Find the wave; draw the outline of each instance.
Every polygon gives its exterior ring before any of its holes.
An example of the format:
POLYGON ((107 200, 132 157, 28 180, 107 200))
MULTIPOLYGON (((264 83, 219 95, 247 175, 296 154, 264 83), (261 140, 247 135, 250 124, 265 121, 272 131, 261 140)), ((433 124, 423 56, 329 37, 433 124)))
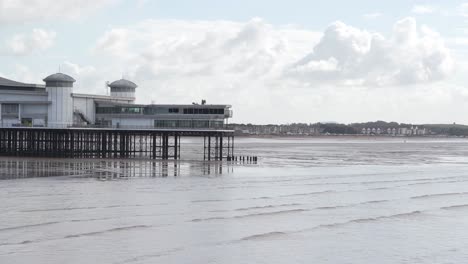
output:
POLYGON ((324 227, 331 227, 349 224, 356 223, 366 223, 373 222, 381 220, 392 219, 404 218, 416 216, 420 215, 423 213, 420 211, 412 211, 412 212, 396 214, 392 215, 366 218, 354 219, 346 222, 333 224, 328 225, 324 225, 324 227))
POLYGON ((330 210, 334 209, 351 207, 363 205, 368 204, 373 204, 387 202, 390 200, 375 200, 371 201, 367 201, 359 203, 343 205, 329 206, 318 207, 314 209, 321 210, 330 210))
POLYGON ((3 231, 7 231, 21 229, 27 228, 38 227, 49 225, 57 224, 61 222, 46 222, 44 223, 34 224, 28 225, 16 226, 12 227, 2 228, 1 227, 0 232, 3 231))
MULTIPOLYGON (((414 182, 428 181, 441 180, 454 179, 461 178, 458 176, 452 176, 450 177, 444 177, 430 178, 408 179, 383 180, 367 181, 355 181, 335 182, 313 183, 303 184, 305 185, 312 186, 316 186, 337 185, 369 185, 387 183, 393 183, 414 182)), ((407 184, 410 185, 412 184, 407 184)))
POLYGON ((215 199, 207 199, 205 200, 193 200, 192 203, 200 203, 215 202, 222 202, 227 200, 215 199))
POLYGON ((134 225, 136 226, 131 226, 114 228, 100 231, 85 233, 76 234, 72 235, 65 236, 64 238, 76 238, 88 236, 92 236, 115 232, 126 231, 136 229, 146 228, 150 228, 152 226, 144 225, 134 225))
POLYGON ((399 187, 397 186, 393 186, 389 187, 380 187, 367 189, 368 191, 377 190, 383 190, 392 189, 396 187, 399 187))
POLYGON ((322 194, 336 192, 332 190, 328 190, 326 191, 321 191, 305 193, 301 193, 287 194, 274 197, 270 196, 253 197, 249 198, 240 198, 227 200, 225 199, 211 199, 193 200, 190 202, 195 203, 200 203, 221 202, 231 201, 252 200, 266 200, 276 198, 294 197, 299 196, 306 196, 317 195, 322 194))
POLYGON ((362 204, 373 204, 378 203, 389 202, 389 200, 372 200, 374 201, 369 201, 361 203, 362 204))
POLYGON ((455 183, 468 182, 465 180, 452 180, 448 181, 434 181, 426 182, 414 183, 406 185, 404 186, 408 186, 423 185, 427 185, 431 184, 431 185, 435 184, 448 183, 455 183))
POLYGON ((316 226, 311 228, 293 231, 276 231, 265 233, 253 235, 242 238, 236 241, 260 240, 267 239, 273 239, 284 236, 295 234, 299 234, 325 228, 335 228, 345 226, 351 224, 358 224, 374 222, 382 220, 390 219, 394 219, 407 218, 421 215, 424 212, 418 211, 412 211, 412 212, 396 214, 392 215, 364 218, 354 219, 347 221, 339 223, 324 224, 316 226))
POLYGON ((157 205, 166 205, 169 203, 160 203, 156 204, 144 204, 124 205, 112 205, 100 207, 74 207, 58 208, 38 209, 26 210, 18 211, 23 213, 34 212, 44 212, 63 211, 82 210, 87 210, 105 208, 115 208, 134 207, 139 207, 157 205))
POLYGON ((462 209, 464 209, 468 208, 468 204, 464 204, 460 205, 454 205, 445 207, 441 207, 441 209, 446 210, 462 209))
POLYGON ((328 206, 318 207, 314 209, 321 210, 329 210, 341 208, 345 208, 351 206, 349 205, 339 205, 335 206, 328 206))
POLYGON ((144 255, 139 256, 124 260, 120 262, 114 263, 117 264, 123 264, 128 263, 145 261, 149 259, 163 257, 161 256, 166 256, 177 252, 182 251, 185 249, 181 247, 178 248, 176 248, 170 249, 165 251, 152 254, 144 255))
POLYGON ((264 196, 260 197, 246 198, 240 198, 228 200, 224 199, 212 199, 198 200, 194 200, 190 202, 194 203, 201 203, 218 202, 234 201, 249 200, 263 200, 272 199, 272 197, 264 196))
POLYGON ((144 228, 149 228, 152 226, 142 225, 135 225, 137 226, 132 226, 122 227, 105 230, 93 232, 85 233, 70 235, 60 238, 43 239, 29 240, 25 240, 20 242, 8 243, 0 243, 0 247, 1 246, 22 245, 27 244, 45 242, 43 241, 48 241, 64 239, 76 238, 88 236, 92 236, 113 232, 126 231, 128 230, 144 228))
POLYGON ((294 194, 282 195, 278 197, 290 197, 303 196, 307 196, 321 194, 336 192, 332 190, 327 190, 325 191, 321 191, 305 193, 300 193, 294 194))
POLYGON ((26 213, 24 212, 44 212, 59 211, 63 211, 80 210, 97 209, 97 207, 71 207, 67 208, 58 208, 42 209, 24 210, 18 212, 26 213))
POLYGON ((257 206, 242 208, 235 209, 234 211, 246 211, 260 209, 275 208, 284 207, 295 206, 299 206, 303 204, 295 203, 291 203, 289 204, 271 205, 261 206, 257 206))
POLYGON ((280 237, 288 234, 284 232, 273 231, 275 232, 271 232, 259 234, 249 236, 239 239, 244 241, 253 240, 257 240, 270 239, 280 237))
POLYGON ((270 199, 273 197, 264 196, 260 197, 252 198, 254 200, 263 200, 270 199))
POLYGON ((308 210, 302 209, 292 209, 290 210, 286 210, 270 212, 259 213, 255 213, 244 215, 235 216, 229 217, 214 217, 204 218, 192 219, 191 222, 200 222, 217 220, 236 219, 240 219, 253 217, 264 216, 269 216, 286 214, 303 212, 308 210))
POLYGON ((169 205, 169 203, 155 203, 151 204, 138 204, 122 205, 112 205, 101 207, 102 208, 117 208, 134 207, 142 207, 158 205, 169 205))
POLYGON ((411 199, 419 199, 430 198, 437 197, 452 196, 463 195, 467 195, 468 193, 468 192, 459 192, 455 193, 446 193, 432 194, 428 194, 424 195, 416 196, 411 197, 411 199))

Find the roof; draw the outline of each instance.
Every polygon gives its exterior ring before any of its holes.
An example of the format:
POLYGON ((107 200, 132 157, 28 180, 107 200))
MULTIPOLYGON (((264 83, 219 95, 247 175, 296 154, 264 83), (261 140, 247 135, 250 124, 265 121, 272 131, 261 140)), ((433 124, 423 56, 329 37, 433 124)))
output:
POLYGON ((2 93, 11 92, 15 93, 22 92, 32 92, 36 94, 36 93, 41 92, 45 92, 45 87, 44 85, 34 84, 23 83, 11 80, 1 77, 0 78, 0 91, 2 91, 2 93))
POLYGON ((128 80, 124 79, 120 79, 120 80, 115 81, 107 85, 111 88, 136 88, 137 86, 136 84, 128 80))
POLYGON ((68 75, 61 73, 56 73, 49 76, 42 80, 45 82, 70 82, 72 83, 76 81, 75 79, 68 75))
POLYGON ((31 84, 23 83, 11 80, 1 77, 0 78, 0 86, 17 87, 26 87, 30 88, 34 87, 34 88, 39 86, 35 84, 31 84))
POLYGON ((103 102, 107 101, 111 101, 115 102, 116 100, 119 101, 132 101, 133 99, 134 98, 126 97, 118 97, 106 95, 101 95, 87 94, 73 93, 72 95, 73 97, 86 98, 91 98, 96 100, 94 101, 98 102, 96 99, 104 100, 103 102))
POLYGON ((113 101, 95 100, 96 103, 101 104, 101 106, 121 106, 142 107, 173 107, 194 108, 225 108, 232 108, 232 105, 224 104, 207 104, 203 105, 199 104, 194 105, 192 104, 140 104, 128 103, 124 103, 113 101))

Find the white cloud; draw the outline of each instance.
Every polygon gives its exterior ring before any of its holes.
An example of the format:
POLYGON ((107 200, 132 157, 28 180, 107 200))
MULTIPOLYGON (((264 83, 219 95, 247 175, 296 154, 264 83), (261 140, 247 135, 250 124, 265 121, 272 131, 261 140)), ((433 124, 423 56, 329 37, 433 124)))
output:
MULTIPOLYGON (((209 102, 235 104, 238 110, 236 117, 240 118, 248 116, 259 107, 258 98, 262 98, 262 102, 267 109, 276 105, 283 99, 272 90, 279 89, 283 91, 290 88, 288 84, 280 79, 285 66, 296 61, 309 51, 311 46, 321 38, 321 33, 293 27, 276 27, 256 18, 246 23, 240 23, 228 21, 191 21, 169 20, 147 20, 132 26, 111 29, 98 39, 94 51, 95 56, 107 56, 105 67, 95 67, 104 68, 114 72, 106 76, 111 80, 120 78, 123 73, 138 84, 137 95, 141 102, 172 103, 188 103, 205 99, 209 102)), ((287 103, 283 103, 281 107, 292 107, 287 103)))
POLYGON ((447 42, 449 45, 460 46, 464 47, 468 46, 468 38, 466 37, 454 37, 456 38, 451 38, 447 40, 447 42))
POLYGON ((466 3, 462 3, 459 7, 458 10, 459 8, 459 12, 461 16, 468 17, 468 2, 464 2, 466 3))
POLYGON ((433 6, 425 5, 416 5, 412 7, 412 12, 416 14, 430 14, 435 12, 435 8, 433 6))
MULTIPOLYGON (((268 123, 327 120, 352 121, 379 119, 410 121, 407 112, 423 112, 437 115, 432 103, 445 91, 434 81, 446 78, 453 70, 453 60, 441 37, 435 32, 424 26, 417 26, 414 19, 408 18, 397 22, 389 36, 352 27, 343 23, 335 23, 323 33, 303 29, 292 26, 284 27, 273 26, 260 19, 253 19, 245 23, 216 21, 146 20, 131 26, 114 28, 104 33, 96 42, 92 55, 101 62, 93 66, 82 66, 72 63, 65 64, 64 69, 78 80, 76 92, 92 92, 103 93, 104 82, 121 78, 122 74, 138 84, 137 97, 140 103, 188 103, 205 99, 210 103, 226 103, 234 105, 235 115, 234 122, 268 123), (384 89, 367 89, 377 85, 387 86, 384 89), (413 89, 407 89, 401 86, 413 83, 413 89)), ((446 110, 450 108, 451 92, 447 91, 442 107, 446 110)))
POLYGON ((74 91, 78 93, 87 93, 100 94, 104 95, 107 90, 106 81, 108 81, 107 76, 112 75, 106 68, 102 69, 98 69, 94 66, 90 65, 80 65, 69 61, 65 61, 61 66, 61 71, 72 76, 76 79, 76 83, 74 85, 74 91))
POLYGON ((88 14, 93 11, 102 8, 115 1, 116 0, 59 0, 61 1, 53 0, 0 0, 0 22, 5 22, 9 23, 16 22, 22 23, 26 21, 32 21, 50 18, 56 18, 75 19, 88 14))
POLYGON ((364 14, 363 16, 364 18, 369 20, 376 19, 383 16, 383 14, 379 12, 375 12, 373 13, 364 14))
POLYGON ((207 76, 213 77, 220 76, 243 76, 247 78, 261 78, 282 70, 283 64, 292 62, 306 52, 310 44, 318 40, 320 34, 304 30, 287 28, 286 29, 276 28, 259 19, 254 19, 247 23, 239 23, 224 21, 166 21, 148 20, 131 27, 113 29, 105 33, 97 42, 95 49, 95 54, 106 54, 111 58, 116 59, 125 72, 130 72, 135 76, 141 75, 147 78, 155 79, 167 79, 184 77, 207 76))
POLYGON ((6 42, 7 50, 11 53, 15 55, 27 55, 33 53, 37 51, 43 51, 53 46, 56 36, 55 32, 42 29, 33 29, 31 33, 27 34, 20 34, 14 35, 11 39, 6 42))
POLYGON ((454 71, 454 59, 439 34, 424 26, 418 27, 414 18, 405 18, 395 23, 392 35, 387 38, 380 34, 358 29, 339 22, 334 23, 326 30, 322 39, 314 48, 313 52, 296 63, 287 73, 293 78, 298 78, 309 81, 325 81, 339 84, 360 83, 365 86, 378 86, 401 85, 438 81, 448 77, 454 71), (322 65, 327 61, 333 61, 333 72, 330 68, 310 67, 310 65, 322 65))
POLYGON ((112 55, 117 56, 125 56, 131 52, 128 48, 128 43, 130 40, 129 32, 125 29, 112 29, 104 34, 97 42, 96 50, 112 55))

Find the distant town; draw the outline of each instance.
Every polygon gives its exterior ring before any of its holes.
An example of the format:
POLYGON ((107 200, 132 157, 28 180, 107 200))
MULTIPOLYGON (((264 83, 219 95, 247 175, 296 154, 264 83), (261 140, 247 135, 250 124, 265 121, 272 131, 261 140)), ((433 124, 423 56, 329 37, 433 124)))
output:
POLYGON ((354 135, 408 137, 440 136, 463 137, 468 136, 468 126, 456 124, 409 124, 393 122, 377 121, 376 122, 356 123, 349 124, 329 123, 315 123, 311 124, 301 123, 297 123, 277 125, 272 124, 266 125, 244 124, 229 124, 227 128, 235 130, 236 134, 240 136, 244 135, 247 136, 251 135, 264 136, 302 136, 343 135, 354 135))

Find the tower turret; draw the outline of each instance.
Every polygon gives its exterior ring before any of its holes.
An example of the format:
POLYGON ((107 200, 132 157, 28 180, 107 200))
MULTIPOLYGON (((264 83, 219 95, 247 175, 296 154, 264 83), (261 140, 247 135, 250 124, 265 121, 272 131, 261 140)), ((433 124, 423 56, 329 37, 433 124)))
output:
POLYGON ((110 88, 110 93, 111 97, 129 98, 133 102, 135 99, 135 90, 138 86, 136 84, 128 80, 124 79, 120 79, 109 84, 108 85, 110 88))
POLYGON ((48 109, 47 126, 50 127, 65 128, 73 124, 73 100, 72 96, 74 79, 68 75, 61 73, 57 73, 47 77, 43 80, 46 84, 46 90, 48 93, 48 99, 50 103, 48 109))

